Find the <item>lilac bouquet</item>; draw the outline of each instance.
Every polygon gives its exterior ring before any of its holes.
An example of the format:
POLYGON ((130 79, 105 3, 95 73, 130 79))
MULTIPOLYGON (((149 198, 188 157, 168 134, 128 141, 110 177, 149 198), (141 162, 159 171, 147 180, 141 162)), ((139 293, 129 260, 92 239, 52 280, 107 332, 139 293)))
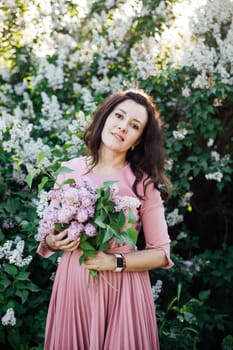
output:
MULTIPOLYGON (((103 186, 99 188, 85 181, 81 186, 76 183, 65 183, 59 187, 53 189, 48 192, 48 198, 51 203, 45 211, 44 215, 39 224, 39 230, 36 239, 39 240, 48 232, 55 229, 58 232, 65 228, 68 228, 68 237, 72 240, 81 237, 79 248, 84 252, 80 258, 80 264, 88 257, 94 257, 97 251, 103 251, 107 250, 109 246, 109 242, 113 239, 119 244, 126 243, 135 247, 137 238, 137 233, 132 224, 136 224, 136 219, 131 209, 140 207, 140 201, 136 198, 128 196, 118 196, 119 189, 115 181, 104 182, 103 186)), ((97 273, 92 270, 94 276, 97 273)))

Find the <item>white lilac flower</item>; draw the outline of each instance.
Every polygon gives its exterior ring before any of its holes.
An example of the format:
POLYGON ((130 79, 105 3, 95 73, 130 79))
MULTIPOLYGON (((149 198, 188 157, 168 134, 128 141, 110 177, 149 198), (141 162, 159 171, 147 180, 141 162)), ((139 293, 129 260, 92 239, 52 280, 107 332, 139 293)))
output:
POLYGON ((154 301, 156 301, 159 297, 160 294, 162 290, 163 282, 161 280, 157 280, 155 285, 152 286, 152 292, 154 301))
POLYGON ((21 238, 16 241, 7 241, 1 246, 0 247, 0 258, 5 260, 7 262, 16 266, 20 267, 24 266, 29 265, 32 259, 32 256, 28 256, 25 258, 23 258, 24 242, 21 238))
POLYGON ((187 237, 187 234, 185 232, 181 232, 177 235, 176 239, 179 240, 181 240, 187 237))
POLYGON ((59 131, 65 130, 69 123, 69 120, 65 120, 63 117, 63 111, 56 96, 54 95, 53 94, 50 98, 45 92, 42 92, 41 95, 43 103, 41 111, 43 116, 44 117, 40 119, 41 128, 46 131, 54 130, 54 129, 59 131))
POLYGON ((168 226, 170 226, 171 227, 176 225, 182 222, 183 222, 183 215, 179 214, 177 207, 176 209, 175 209, 171 212, 166 214, 166 219, 168 226))
POLYGON ((179 204, 181 207, 185 207, 189 205, 190 203, 191 197, 193 196, 193 192, 186 192, 182 197, 180 200, 179 204))
POLYGON ((222 106, 223 102, 223 99, 221 98, 215 98, 213 102, 213 106, 217 107, 222 106))
POLYGON ((210 138, 207 143, 208 148, 209 147, 213 146, 214 142, 215 141, 211 138, 210 138))
POLYGON ((16 324, 16 319, 15 315, 14 310, 13 308, 9 308, 6 313, 1 319, 1 322, 3 326, 15 326, 16 324))
POLYGON ((190 88, 186 86, 186 88, 185 86, 182 90, 182 96, 187 97, 189 97, 191 92, 190 88))
POLYGON ((38 215, 38 217, 42 218, 46 209, 47 209, 48 205, 48 195, 46 191, 42 190, 39 193, 39 198, 34 200, 33 203, 36 207, 36 211, 38 215))
POLYGON ((186 135, 188 132, 185 128, 180 129, 175 131, 173 131, 173 137, 176 139, 180 140, 184 139, 186 135))
POLYGON ((208 180, 214 180, 218 182, 222 182, 221 181, 223 177, 223 174, 219 171, 216 172, 205 174, 205 178, 208 180))
POLYGON ((173 167, 173 163, 174 163, 173 159, 169 158, 170 159, 167 159, 165 164, 164 167, 166 171, 171 171, 173 167))
POLYGON ((211 154, 211 158, 217 162, 221 161, 220 160, 220 154, 216 151, 212 151, 211 154))
POLYGON ((23 95, 24 92, 27 87, 27 83, 28 82, 24 81, 21 83, 15 84, 14 87, 15 93, 18 95, 23 95))

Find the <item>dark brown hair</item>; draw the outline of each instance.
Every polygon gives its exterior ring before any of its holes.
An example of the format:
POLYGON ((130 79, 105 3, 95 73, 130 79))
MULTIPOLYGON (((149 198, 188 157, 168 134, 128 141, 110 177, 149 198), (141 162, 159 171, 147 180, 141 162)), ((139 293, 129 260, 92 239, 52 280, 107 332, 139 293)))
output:
POLYGON ((126 157, 135 176, 135 181, 133 185, 133 189, 136 195, 140 197, 137 191, 137 185, 142 179, 145 174, 147 175, 144 181, 144 194, 147 185, 152 182, 161 193, 164 200, 171 191, 171 184, 170 182, 164 173, 165 153, 162 145, 161 124, 159 113, 150 96, 148 96, 143 90, 127 90, 113 95, 103 102, 103 103, 94 114, 93 119, 86 131, 84 136, 84 140, 87 147, 88 153, 92 158, 92 168, 98 163, 99 157, 99 150, 101 142, 101 136, 106 120, 111 112, 115 109, 116 106, 126 100, 132 100, 146 108, 148 118, 147 123, 143 131, 140 142, 133 150, 129 150, 126 157))

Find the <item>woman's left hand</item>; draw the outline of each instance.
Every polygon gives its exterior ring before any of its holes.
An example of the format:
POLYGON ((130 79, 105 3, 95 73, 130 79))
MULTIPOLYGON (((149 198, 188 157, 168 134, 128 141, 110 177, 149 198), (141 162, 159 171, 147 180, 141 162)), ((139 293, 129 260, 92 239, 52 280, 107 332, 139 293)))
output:
POLYGON ((97 252, 95 257, 93 258, 89 258, 85 260, 84 265, 88 270, 105 271, 113 271, 115 268, 115 259, 114 255, 110 254, 107 254, 103 252, 99 251, 100 252, 97 252))

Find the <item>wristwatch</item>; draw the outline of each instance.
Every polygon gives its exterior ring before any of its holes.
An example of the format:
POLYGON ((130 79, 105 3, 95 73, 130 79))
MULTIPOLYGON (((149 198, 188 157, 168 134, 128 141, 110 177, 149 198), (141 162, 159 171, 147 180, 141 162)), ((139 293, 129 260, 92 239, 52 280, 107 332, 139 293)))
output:
POLYGON ((119 254, 114 254, 115 258, 115 268, 114 272, 120 272, 124 269, 125 265, 124 263, 124 259, 123 255, 119 254))

